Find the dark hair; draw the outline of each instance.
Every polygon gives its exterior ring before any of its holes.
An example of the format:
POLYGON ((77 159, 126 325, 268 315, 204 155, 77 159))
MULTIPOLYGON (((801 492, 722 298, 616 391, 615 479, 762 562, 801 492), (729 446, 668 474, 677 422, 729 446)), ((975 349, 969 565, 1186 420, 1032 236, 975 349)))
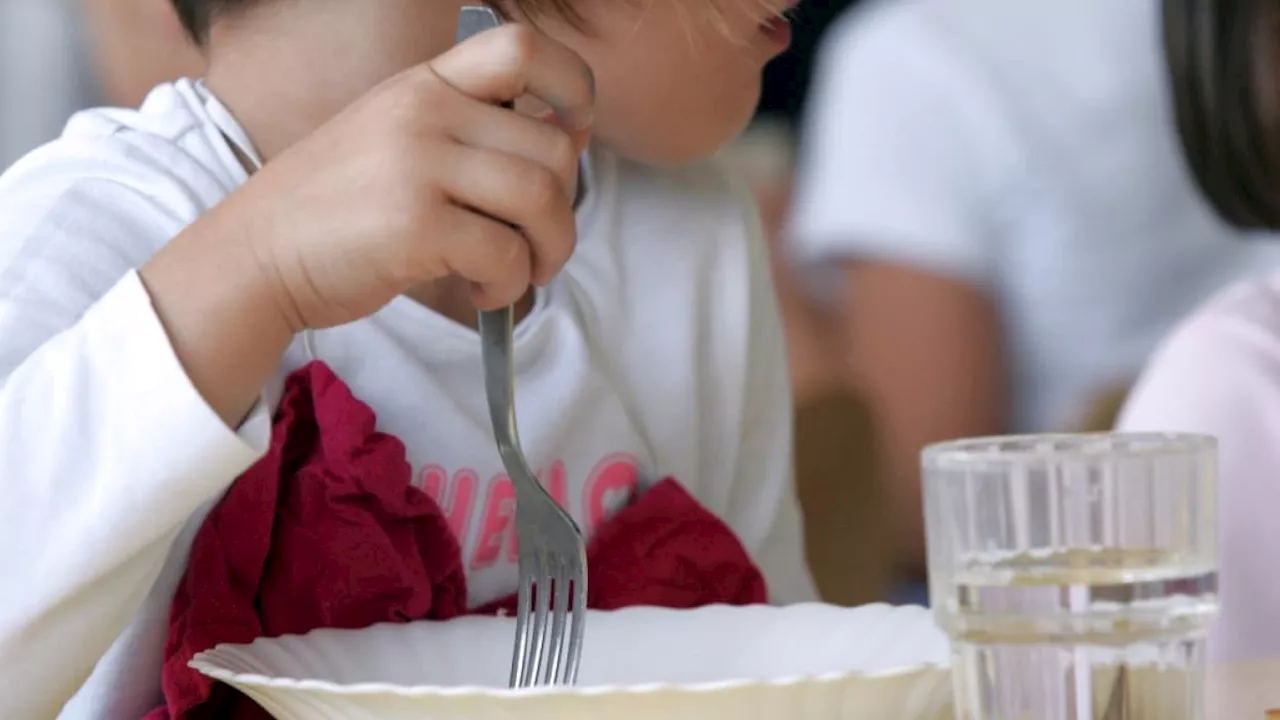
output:
POLYGON ((1164 39, 1177 127, 1187 161, 1198 185, 1220 215, 1232 225, 1246 229, 1280 229, 1280 96, 1276 96, 1278 72, 1275 24, 1280 18, 1275 0, 1163 0, 1164 39))
POLYGON ((217 14, 244 4, 249 0, 171 0, 181 23, 189 36, 198 42, 203 42, 206 38, 213 19, 217 14))

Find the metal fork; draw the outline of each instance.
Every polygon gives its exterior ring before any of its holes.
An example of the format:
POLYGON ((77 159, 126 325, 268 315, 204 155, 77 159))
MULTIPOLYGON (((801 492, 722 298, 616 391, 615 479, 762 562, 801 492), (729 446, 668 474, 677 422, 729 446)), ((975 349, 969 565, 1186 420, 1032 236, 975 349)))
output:
MULTIPOLYGON (((486 393, 496 443, 506 472, 515 487, 519 574, 517 624, 510 679, 511 688, 576 683, 585 627, 587 588, 586 553, 582 534, 576 523, 543 488, 531 470, 520 447, 514 409, 513 308, 482 312, 479 319, 486 393), (548 615, 551 619, 548 638, 548 615), (565 642, 566 624, 569 635, 565 642)), ((458 42, 501 24, 496 12, 487 7, 463 7, 458 27, 458 42)))
POLYGON ((515 525, 518 544, 519 575, 517 625, 510 680, 512 688, 576 683, 582 649, 585 620, 587 587, 585 543, 578 526, 536 480, 520 448, 514 410, 513 361, 512 354, 513 311, 511 307, 480 313, 480 329, 487 399, 499 453, 516 493, 515 525), (566 625, 570 625, 567 644, 565 640, 566 625), (552 617, 548 639, 548 614, 552 617))

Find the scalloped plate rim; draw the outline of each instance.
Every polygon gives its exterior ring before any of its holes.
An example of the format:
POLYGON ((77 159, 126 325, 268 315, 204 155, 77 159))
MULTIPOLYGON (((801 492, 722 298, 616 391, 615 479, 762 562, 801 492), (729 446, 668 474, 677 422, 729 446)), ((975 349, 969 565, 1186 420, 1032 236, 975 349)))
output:
MULTIPOLYGON (((212 661, 221 647, 251 648, 256 645, 286 638, 303 638, 318 630, 343 631, 331 628, 319 628, 308 633, 288 634, 271 638, 258 638, 249 643, 223 643, 197 654, 188 662, 188 666, 213 679, 234 685, 295 691, 310 691, 349 696, 390 694, 409 698, 436 697, 451 699, 478 697, 509 700, 554 696, 565 697, 590 697, 614 694, 686 693, 705 694, 757 687, 790 687, 803 684, 832 684, 855 679, 882 680, 917 673, 950 671, 949 663, 922 663, 869 672, 853 671, 836 671, 818 674, 796 675, 767 679, 733 679, 692 683, 652 683, 629 685, 614 684, 583 687, 543 687, 518 690, 477 686, 400 685, 381 682, 340 684, 325 680, 271 677, 257 673, 241 673, 230 670, 212 661)), ((817 602, 810 602, 778 607, 765 605, 743 606, 716 604, 699 607, 692 611, 727 609, 734 611, 770 609, 786 612, 794 609, 819 608, 850 611, 881 607, 893 611, 911 608, 928 611, 923 606, 874 603, 848 608, 817 602)), ((669 608, 642 606, 592 612, 603 614, 638 610, 660 614, 690 611, 669 608)), ((401 623, 383 622, 368 627, 397 625, 401 623)))
POLYGON ((516 690, 475 686, 446 687, 425 685, 409 686, 370 682, 342 685, 323 680, 269 677, 254 673, 237 673, 200 659, 206 653, 200 653, 188 665, 214 679, 233 685, 294 691, 313 691, 346 696, 357 696, 390 694, 410 698, 435 697, 455 699, 473 697, 513 700, 551 696, 566 697, 591 697, 616 694, 686 693, 691 694, 706 694, 758 687, 782 688, 806 684, 834 684, 853 679, 882 680, 917 673, 949 671, 949 666, 933 664, 919 664, 869 673, 841 671, 819 675, 801 675, 765 680, 731 680, 696 683, 658 683, 630 685, 600 685, 585 687, 551 687, 516 690))

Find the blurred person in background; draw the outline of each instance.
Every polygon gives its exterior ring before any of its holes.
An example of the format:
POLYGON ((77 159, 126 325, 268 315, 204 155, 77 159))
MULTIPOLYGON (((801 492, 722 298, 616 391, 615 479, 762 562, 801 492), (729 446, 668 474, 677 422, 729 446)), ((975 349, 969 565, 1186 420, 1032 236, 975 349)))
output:
POLYGON ((850 606, 884 600, 893 582, 892 557, 883 550, 892 532, 885 520, 883 492, 875 483, 875 446, 865 402, 839 382, 836 348, 830 340, 828 311, 811 303, 799 278, 791 271, 780 233, 791 200, 796 136, 810 93, 811 70, 823 36, 843 12, 865 0, 806 0, 790 10, 794 32, 793 45, 765 69, 762 98, 752 126, 728 149, 729 160, 736 164, 756 195, 773 256, 773 275, 783 322, 796 409, 795 446, 797 487, 805 517, 806 546, 809 563, 825 601, 850 606), (852 476, 866 481, 849 482, 852 476))
MULTIPOLYGON (((1222 612, 1209 639, 1209 659, 1224 661, 1280 655, 1280 565, 1280 450, 1280 272, 1243 281, 1224 290, 1180 325, 1160 347, 1133 393, 1119 423, 1123 430, 1202 433, 1218 438, 1219 594, 1222 612)), ((1165 0, 1165 33, 1179 127, 1187 159, 1201 188, 1224 219, 1244 230, 1280 230, 1280 63, 1275 28, 1280 15, 1275 4, 1258 0, 1230 3, 1201 0, 1165 0)))
POLYGON ((813 66, 823 38, 833 23, 863 0, 803 1, 790 11, 794 33, 791 47, 766 67, 761 98, 756 115, 750 127, 725 151, 729 159, 739 167, 754 191, 774 254, 776 283, 788 336, 788 346, 797 405, 801 405, 838 391, 833 362, 835 355, 828 343, 825 313, 810 302, 791 272, 785 250, 779 243, 793 188, 796 138, 810 94, 813 66))
POLYGON ((0 0, 0 170, 36 147, 57 137, 70 116, 78 110, 101 103, 123 106, 137 106, 149 90, 161 82, 184 76, 199 76, 203 71, 203 58, 185 35, 168 0, 0 0))
POLYGON ((1280 247, 1240 242, 1240 233, 1221 222, 1198 195, 1177 147, 1160 36, 1158 0, 968 0, 879 0, 855 9, 830 33, 820 62, 800 162, 790 249, 816 299, 834 311, 845 380, 867 397, 881 445, 883 483, 892 500, 901 563, 918 573, 924 558, 918 453, 930 442, 967 436, 1080 428, 1094 400, 1126 389, 1163 333, 1210 292, 1233 278, 1278 264, 1280 247))
MULTIPOLYGON (((56 137, 72 112, 95 103, 97 98, 85 46, 77 0, 0 0, 0 171, 29 150, 56 137)), ((120 4, 119 0, 101 0, 120 4)))

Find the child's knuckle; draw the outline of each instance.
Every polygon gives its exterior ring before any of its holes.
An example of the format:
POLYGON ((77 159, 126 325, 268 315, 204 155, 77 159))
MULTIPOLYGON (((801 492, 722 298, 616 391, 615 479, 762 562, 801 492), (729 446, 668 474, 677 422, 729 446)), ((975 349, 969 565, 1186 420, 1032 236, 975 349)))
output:
POLYGON ((558 204, 565 202, 565 192, 559 176, 549 169, 542 166, 533 165, 527 168, 521 178, 521 183, 525 190, 523 194, 525 199, 528 212, 537 215, 544 215, 555 210, 558 204))
POLYGON ((534 59, 537 54, 540 38, 536 31, 523 24, 513 24, 502 27, 504 35, 500 44, 503 67, 513 71, 518 71, 534 59))

